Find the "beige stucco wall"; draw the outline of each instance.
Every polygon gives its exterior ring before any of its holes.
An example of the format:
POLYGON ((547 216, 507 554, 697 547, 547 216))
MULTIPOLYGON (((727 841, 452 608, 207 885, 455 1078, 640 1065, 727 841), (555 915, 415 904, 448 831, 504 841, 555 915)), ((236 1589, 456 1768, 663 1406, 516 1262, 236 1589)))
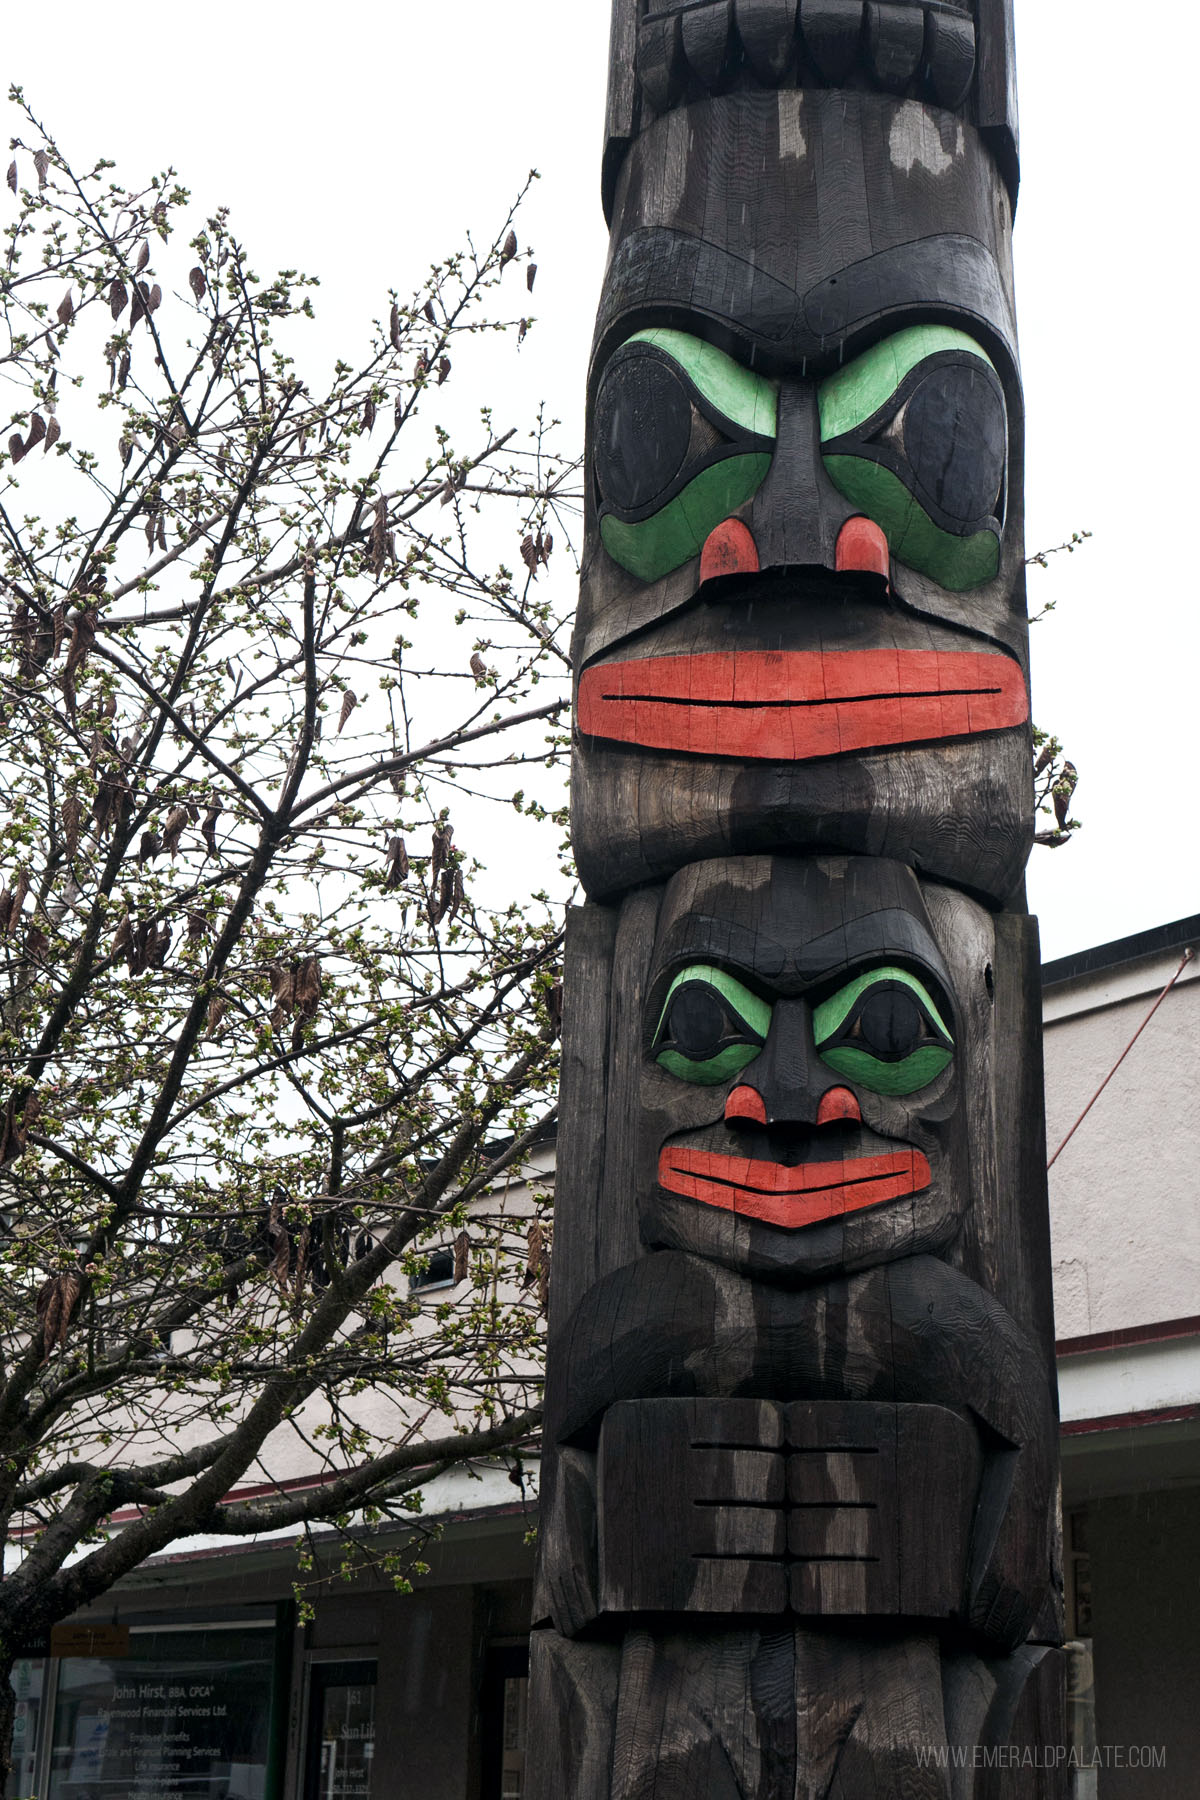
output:
MULTIPOLYGON (((1200 1314, 1200 968, 1192 961, 1049 1173, 1057 1337, 1072 1337, 1200 1314)), ((1050 1154, 1057 1148, 1179 964, 1179 951, 1122 969, 1081 978, 1047 992, 1045 1040, 1047 1138, 1050 1154)))

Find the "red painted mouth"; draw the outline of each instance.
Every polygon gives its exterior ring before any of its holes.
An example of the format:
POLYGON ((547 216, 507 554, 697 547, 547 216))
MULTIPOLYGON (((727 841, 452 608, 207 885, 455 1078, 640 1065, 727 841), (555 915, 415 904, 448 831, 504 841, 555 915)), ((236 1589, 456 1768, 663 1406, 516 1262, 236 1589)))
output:
POLYGON ((773 1225, 794 1229, 921 1191, 932 1179, 925 1154, 913 1149, 838 1162, 804 1163, 791 1167, 768 1161, 669 1146, 660 1151, 657 1180, 664 1190, 773 1225))
POLYGON ((1021 724, 1029 717, 1024 679, 1017 663, 1001 653, 880 650, 862 651, 750 651, 650 657, 594 666, 580 680, 577 721, 582 734, 696 755, 801 761, 859 750, 972 735, 1021 724))

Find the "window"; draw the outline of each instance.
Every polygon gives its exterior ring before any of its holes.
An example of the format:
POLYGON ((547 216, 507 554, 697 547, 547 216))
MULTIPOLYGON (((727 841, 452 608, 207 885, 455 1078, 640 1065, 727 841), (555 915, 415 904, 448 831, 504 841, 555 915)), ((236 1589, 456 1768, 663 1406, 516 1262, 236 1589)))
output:
POLYGON ((413 1294, 454 1286, 455 1253, 451 1247, 432 1251, 423 1270, 411 1278, 410 1290, 413 1294))

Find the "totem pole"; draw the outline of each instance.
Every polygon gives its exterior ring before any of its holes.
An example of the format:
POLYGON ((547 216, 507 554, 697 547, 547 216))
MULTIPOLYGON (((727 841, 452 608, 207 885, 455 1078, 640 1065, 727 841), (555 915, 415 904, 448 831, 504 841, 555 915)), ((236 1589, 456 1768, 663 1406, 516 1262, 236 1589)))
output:
POLYGON ((1017 163, 1008 0, 624 0, 615 0, 603 185, 612 238, 589 375, 586 541, 575 641, 574 847, 588 902, 570 918, 530 1738, 532 1800, 973 1800, 1060 1795, 1061 1675, 1053 1357, 1041 1091, 1038 957, 1021 878, 1033 833, 1022 522, 1022 420, 1009 255, 1017 163))

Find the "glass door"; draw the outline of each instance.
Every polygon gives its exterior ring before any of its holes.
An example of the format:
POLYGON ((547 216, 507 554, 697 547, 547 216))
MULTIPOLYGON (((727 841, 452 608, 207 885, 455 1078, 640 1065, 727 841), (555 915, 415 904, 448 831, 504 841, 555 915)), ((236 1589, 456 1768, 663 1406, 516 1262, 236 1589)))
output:
POLYGON ((304 1800, 371 1800, 375 1733, 375 1690, 377 1666, 373 1660, 348 1662, 314 1662, 310 1667, 307 1752, 304 1800))

